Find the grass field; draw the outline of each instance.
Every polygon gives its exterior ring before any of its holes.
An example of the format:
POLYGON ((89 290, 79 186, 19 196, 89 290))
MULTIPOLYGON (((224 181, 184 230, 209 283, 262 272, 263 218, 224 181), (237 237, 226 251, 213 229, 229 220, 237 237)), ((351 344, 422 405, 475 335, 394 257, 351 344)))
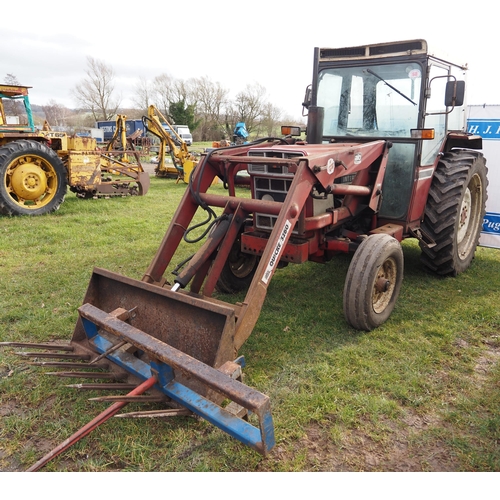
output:
MULTIPOLYGON (((267 298, 254 332, 239 353, 246 356, 245 383, 271 397, 277 445, 268 458, 262 457, 204 421, 186 417, 153 420, 112 419, 46 466, 49 471, 500 471, 500 311, 500 251, 480 247, 469 271, 455 278, 438 278, 425 272, 419 262, 419 249, 416 241, 404 241, 405 276, 399 301, 389 321, 376 330, 365 334, 349 328, 342 314, 342 289, 350 258, 342 256, 325 265, 308 263, 279 270, 269 286, 267 298)), ((71 193, 56 214, 39 217, 0 218, 0 341, 34 341, 69 340, 94 265, 140 280, 155 252, 186 186, 170 180, 153 178, 148 196, 97 200, 79 200, 71 193)), ((24 470, 102 411, 108 405, 87 400, 99 394, 77 392, 65 387, 69 382, 43 375, 45 371, 14 355, 14 348, 0 350, 0 471, 24 470)), ((126 410, 138 409, 132 403, 126 410)))

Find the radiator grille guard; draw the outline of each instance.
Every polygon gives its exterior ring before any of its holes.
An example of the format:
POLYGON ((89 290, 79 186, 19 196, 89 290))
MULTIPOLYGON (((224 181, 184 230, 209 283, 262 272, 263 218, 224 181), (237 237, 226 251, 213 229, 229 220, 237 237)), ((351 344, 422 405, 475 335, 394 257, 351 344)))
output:
MULTIPOLYGON (((252 185, 252 197, 256 199, 268 201, 284 202, 290 188, 294 175, 286 165, 277 165, 271 163, 267 164, 248 164, 248 173, 253 177, 254 181, 252 185)), ((276 148, 272 150, 265 150, 249 151, 249 156, 260 157, 269 157, 271 162, 273 158, 284 159, 293 159, 307 156, 307 151, 302 151, 293 153, 276 150, 276 148)), ((255 214, 255 229, 266 231, 271 231, 276 223, 277 216, 258 213, 255 214)), ((332 208, 334 204, 333 196, 329 195, 326 199, 314 199, 313 204, 312 215, 322 213, 329 208, 332 208)), ((342 184, 351 184, 355 175, 348 175, 336 179, 335 183, 342 184)), ((297 233, 296 229, 292 232, 297 233)))

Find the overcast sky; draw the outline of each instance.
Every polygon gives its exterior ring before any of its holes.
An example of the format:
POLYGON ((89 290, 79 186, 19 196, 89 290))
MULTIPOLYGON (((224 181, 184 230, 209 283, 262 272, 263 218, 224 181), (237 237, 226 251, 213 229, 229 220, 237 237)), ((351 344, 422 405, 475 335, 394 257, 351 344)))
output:
POLYGON ((434 0, 430 2, 380 1, 291 0, 280 2, 269 0, 214 2, 195 0, 132 2, 109 0, 77 2, 54 0, 50 3, 28 0, 23 3, 22 15, 3 13, 0 82, 9 73, 15 75, 22 85, 33 87, 30 92, 32 104, 45 105, 52 99, 69 107, 78 106, 70 92, 85 76, 87 56, 102 60, 115 71, 115 86, 125 105, 130 104, 138 78, 152 79, 164 72, 180 79, 204 76, 230 90, 232 98, 249 83, 259 83, 267 89, 267 99, 295 119, 301 116, 301 104, 306 86, 311 82, 313 47, 341 47, 424 37, 436 55, 460 64, 468 64, 468 104, 500 104, 500 93, 495 52, 498 21, 494 3, 478 2, 472 7, 465 1, 434 0))

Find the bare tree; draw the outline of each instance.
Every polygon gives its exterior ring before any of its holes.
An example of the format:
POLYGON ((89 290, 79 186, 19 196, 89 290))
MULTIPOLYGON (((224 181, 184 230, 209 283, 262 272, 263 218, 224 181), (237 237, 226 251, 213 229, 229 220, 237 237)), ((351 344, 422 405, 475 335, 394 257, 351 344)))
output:
POLYGON ((96 121, 102 120, 106 121, 112 119, 116 113, 120 104, 120 99, 115 99, 113 95, 114 89, 114 72, 111 66, 107 65, 103 61, 97 60, 89 56, 87 59, 87 77, 78 84, 73 91, 74 96, 84 109, 88 109, 92 114, 96 121))
POLYGON ((153 91, 155 104, 162 114, 168 117, 168 113, 171 102, 173 102, 173 95, 172 88, 174 80, 170 75, 164 73, 154 78, 153 84, 153 91))
POLYGON ((271 137, 274 136, 279 136, 282 134, 278 130, 281 118, 283 113, 281 109, 275 106, 272 103, 268 102, 264 105, 260 125, 267 136, 271 137))
POLYGON ((154 98, 154 88, 152 82, 142 77, 141 77, 135 87, 135 95, 132 100, 142 113, 146 114, 149 106, 154 98))
POLYGON ((66 125, 66 121, 69 114, 69 110, 65 106, 58 103, 54 100, 50 100, 46 105, 42 106, 47 121, 51 126, 55 126, 60 127, 66 125))
MULTIPOLYGON (((19 117, 19 119, 24 121, 26 115, 24 107, 21 102, 17 99, 4 99, 3 103, 4 107, 4 111, 6 115, 19 117)), ((16 76, 13 74, 8 73, 4 78, 5 85, 17 86, 21 85, 16 76)))
POLYGON ((263 115, 266 103, 265 100, 266 89, 259 82, 254 84, 247 84, 244 90, 237 94, 234 104, 236 116, 235 115, 236 121, 245 122, 248 133, 255 129, 262 115, 263 115))
POLYGON ((225 135, 225 109, 228 104, 228 90, 222 87, 219 82, 214 83, 206 76, 193 80, 193 98, 196 103, 196 112, 197 118, 201 120, 199 131, 202 141, 220 139, 225 135))
POLYGON ((15 86, 20 86, 21 84, 18 80, 16 76, 13 74, 8 73, 5 77, 4 80, 5 84, 15 86))

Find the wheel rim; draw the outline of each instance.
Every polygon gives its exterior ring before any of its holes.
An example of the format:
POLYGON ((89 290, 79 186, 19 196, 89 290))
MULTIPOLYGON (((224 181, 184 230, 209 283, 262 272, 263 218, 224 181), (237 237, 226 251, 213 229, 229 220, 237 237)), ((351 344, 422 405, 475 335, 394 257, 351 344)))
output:
POLYGON ((239 249, 239 240, 237 240, 237 244, 233 248, 233 249, 230 253, 228 261, 229 267, 233 275, 238 278, 244 278, 248 276, 253 271, 256 262, 257 256, 249 254, 242 253, 239 249))
POLYGON ((460 209, 457 235, 458 255, 461 260, 465 260, 475 247, 477 230, 481 225, 480 216, 481 218, 482 186, 481 177, 476 173, 471 179, 464 194, 460 209))
POLYGON ((25 155, 17 158, 8 165, 4 179, 5 188, 12 201, 19 206, 26 209, 37 209, 50 203, 57 191, 57 175, 55 170, 51 163, 41 157, 34 155, 25 155))
POLYGON ((379 268, 374 284, 372 296, 372 302, 373 310, 378 314, 383 313, 390 303, 392 297, 396 286, 397 272, 397 262, 392 258, 388 258, 379 268))

